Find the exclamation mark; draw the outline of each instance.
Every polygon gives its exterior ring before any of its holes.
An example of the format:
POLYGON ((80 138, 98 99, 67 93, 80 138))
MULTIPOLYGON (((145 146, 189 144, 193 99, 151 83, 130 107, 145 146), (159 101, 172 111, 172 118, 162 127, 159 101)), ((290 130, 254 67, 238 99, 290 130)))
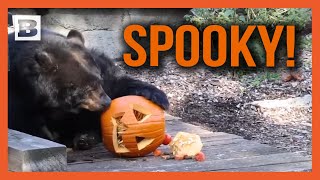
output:
POLYGON ((295 26, 287 26, 287 54, 288 58, 287 63, 287 67, 294 67, 295 65, 294 54, 295 38, 295 26))

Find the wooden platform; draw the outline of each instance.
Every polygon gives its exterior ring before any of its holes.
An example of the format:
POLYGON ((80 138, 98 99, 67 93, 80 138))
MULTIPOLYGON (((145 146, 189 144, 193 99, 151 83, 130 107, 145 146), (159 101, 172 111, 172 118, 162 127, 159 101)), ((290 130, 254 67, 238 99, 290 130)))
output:
MULTIPOLYGON (((165 160, 159 157, 155 157, 151 155, 141 158, 119 158, 114 156, 104 149, 104 148, 101 144, 95 148, 87 151, 69 152, 68 155, 68 171, 145 171, 159 172, 178 171, 244 171, 248 172, 257 171, 274 171, 278 172, 311 170, 311 159, 303 156, 298 153, 294 153, 284 152, 272 147, 252 141, 246 140, 239 136, 220 132, 211 132, 196 126, 182 122, 178 120, 167 121, 167 132, 173 136, 179 131, 191 132, 199 134, 204 144, 203 151, 206 156, 206 161, 202 162, 197 162, 193 160, 184 160, 180 161, 174 160, 165 160)), ((161 146, 160 149, 165 149, 170 150, 165 146, 161 146)))
POLYGON ((52 171, 66 171, 67 167, 67 159, 66 146, 44 139, 24 133, 14 130, 8 129, 8 170, 17 172, 52 171))

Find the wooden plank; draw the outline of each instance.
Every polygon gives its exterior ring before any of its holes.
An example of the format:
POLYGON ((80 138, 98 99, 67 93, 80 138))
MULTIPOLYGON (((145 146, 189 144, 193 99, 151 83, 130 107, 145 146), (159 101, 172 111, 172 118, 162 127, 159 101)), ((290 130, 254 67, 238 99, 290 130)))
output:
MULTIPOLYGON (((110 157, 113 158, 113 155, 107 151, 106 150, 103 146, 103 144, 99 144, 99 145, 90 150, 84 151, 69 152, 68 155, 68 162, 83 161, 90 161, 94 160, 97 155, 97 153, 99 157, 101 153, 106 158, 110 157)), ((210 148, 210 146, 219 146, 219 148, 224 148, 220 146, 231 144, 241 143, 245 143, 248 141, 241 138, 228 138, 222 135, 220 136, 207 137, 202 140, 202 141, 204 145, 203 149, 210 148)), ((168 147, 163 145, 162 145, 157 149, 168 151, 168 147)))
MULTIPOLYGON (((279 153, 279 150, 268 146, 259 144, 255 142, 252 142, 245 140, 242 141, 247 141, 247 143, 240 143, 236 145, 232 144, 221 146, 208 146, 202 150, 206 156, 206 161, 214 161, 223 159, 238 158, 253 156, 261 155, 265 155, 275 153, 279 153)), ((99 164, 102 166, 105 164, 114 164, 116 168, 121 168, 125 169, 127 167, 131 167, 131 171, 139 171, 138 165, 142 166, 153 167, 172 166, 181 164, 181 161, 168 160, 164 160, 160 157, 155 158, 151 155, 143 158, 132 158, 128 159, 122 158, 118 158, 113 156, 107 152, 102 153, 94 153, 94 157, 90 155, 88 156, 79 156, 78 159, 82 158, 85 161, 90 162, 94 162, 95 165, 99 164)), ((81 165, 77 164, 75 168, 72 168, 72 171, 79 169, 90 171, 94 169, 87 169, 88 168, 86 164, 81 165)), ((186 160, 182 162, 193 162, 193 160, 186 160)), ((69 164, 68 166, 69 168, 76 164, 69 164)))
POLYGON ((66 147, 63 145, 24 133, 17 131, 9 129, 8 132, 8 151, 9 171, 21 171, 25 172, 36 171, 65 171, 67 167, 67 160, 66 147))
POLYGON ((168 121, 179 120, 182 118, 174 116, 173 116, 165 112, 165 120, 168 121))
MULTIPOLYGON (((239 158, 235 158, 225 159, 213 161, 195 162, 191 163, 179 164, 174 166, 168 166, 164 167, 162 171, 217 171, 226 170, 238 168, 241 168, 257 166, 262 166, 276 164, 284 164, 296 162, 311 162, 310 158, 304 157, 302 156, 298 153, 279 153, 277 154, 271 154, 258 156, 254 156, 239 158)), ((147 169, 153 171, 158 171, 157 167, 151 167, 147 169)), ((123 171, 125 170, 121 170, 119 171, 123 171)))
POLYGON ((198 131, 205 132, 211 132, 209 131, 204 129, 198 126, 186 123, 176 120, 174 121, 166 121, 166 131, 169 132, 177 132, 179 131, 194 132, 192 131, 196 132, 200 132, 198 131))
MULTIPOLYGON (((277 164, 283 164, 297 162, 310 162, 309 158, 304 157, 297 153, 283 153, 279 154, 273 154, 257 156, 253 156, 247 157, 226 159, 200 162, 190 161, 180 161, 177 163, 168 163, 161 166, 149 164, 145 163, 149 161, 129 160, 121 160, 105 162, 95 162, 93 166, 89 164, 79 164, 68 166, 68 171, 101 171, 124 172, 128 171, 133 172, 187 172, 210 171, 219 171, 240 168, 245 168, 249 167, 270 165, 277 164)), ((170 161, 173 162, 178 162, 176 161, 170 161)))
MULTIPOLYGON (((68 154, 68 162, 85 161, 93 161, 97 159, 101 160, 103 159, 114 158, 113 154, 112 154, 105 149, 102 145, 99 145, 97 148, 86 151, 82 151, 70 152, 68 154)), ((221 149, 223 145, 235 144, 238 143, 243 143, 247 140, 241 139, 230 139, 232 140, 220 141, 215 141, 209 142, 204 144, 205 147, 214 146, 215 146, 221 149)), ((164 151, 169 151, 167 146, 161 146, 157 149, 164 151)), ((151 156, 152 156, 152 154, 148 155, 151 156)))
POLYGON ((182 122, 183 121, 174 120, 176 121, 171 121, 166 123, 166 132, 172 135, 173 136, 180 131, 197 134, 202 137, 222 136, 229 136, 235 138, 242 138, 242 137, 235 135, 222 132, 214 132, 206 130, 198 126, 182 122))
MULTIPOLYGON (((220 146, 230 144, 243 143, 247 141, 248 140, 245 140, 239 136, 232 135, 224 133, 220 133, 214 132, 208 136, 202 137, 202 141, 205 149, 208 146, 220 146)), ((112 156, 111 154, 106 151, 102 144, 99 144, 99 145, 90 150, 84 151, 69 152, 68 155, 68 162, 72 162, 83 159, 92 159, 89 157, 95 156, 95 154, 108 153, 104 156, 112 156)), ((163 145, 158 148, 162 150, 169 148, 163 145)))
POLYGON ((297 172, 308 171, 312 169, 312 162, 310 161, 305 161, 303 162, 286 163, 267 165, 257 166, 253 167, 239 168, 233 169, 223 170, 221 171, 230 172, 297 172))
POLYGON ((234 138, 242 138, 242 137, 232 134, 230 134, 222 132, 214 132, 206 130, 198 126, 182 122, 183 121, 174 120, 176 121, 171 121, 166 123, 166 132, 173 136, 180 131, 197 134, 201 137, 207 137, 220 136, 224 136, 225 139, 234 138))
MULTIPOLYGON (((68 171, 139 171, 159 171, 161 172, 174 171, 237 171, 293 171, 307 170, 311 167, 311 162, 310 158, 304 157, 297 153, 283 153, 278 149, 256 142, 246 140, 239 136, 220 132, 212 132, 202 129, 201 127, 189 124, 176 120, 167 121, 167 132, 173 136, 180 131, 189 132, 199 134, 204 145, 203 150, 206 156, 206 161, 202 162, 197 162, 193 160, 185 160, 181 161, 169 160, 165 160, 159 157, 152 156, 152 154, 141 158, 119 158, 106 151, 102 145, 100 145, 89 151, 73 152, 68 154, 68 158, 74 159, 75 161, 68 164, 68 171)), ((159 149, 166 151, 170 149, 166 146, 161 146, 159 149)))
POLYGON ((217 141, 227 140, 234 139, 243 139, 242 137, 235 135, 230 134, 220 135, 216 135, 215 133, 213 134, 200 135, 200 137, 202 141, 202 142, 217 141))

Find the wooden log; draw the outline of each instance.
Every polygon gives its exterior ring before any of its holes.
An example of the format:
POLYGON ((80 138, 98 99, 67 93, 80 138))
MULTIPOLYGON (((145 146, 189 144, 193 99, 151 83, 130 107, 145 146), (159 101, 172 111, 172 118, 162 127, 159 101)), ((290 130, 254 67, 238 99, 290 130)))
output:
POLYGON ((67 167, 67 159, 66 146, 44 139, 14 130, 8 129, 8 151, 9 171, 27 172, 40 171, 66 171, 67 167))

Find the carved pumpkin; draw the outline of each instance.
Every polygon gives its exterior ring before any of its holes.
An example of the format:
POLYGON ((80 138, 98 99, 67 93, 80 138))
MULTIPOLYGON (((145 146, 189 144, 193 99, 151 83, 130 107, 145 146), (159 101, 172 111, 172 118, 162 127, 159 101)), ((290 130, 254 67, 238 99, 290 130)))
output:
POLYGON ((152 152, 158 148, 163 142, 165 135, 165 128, 164 111, 157 105, 141 96, 125 96, 112 100, 110 107, 102 114, 101 121, 102 133, 104 146, 110 151, 120 156, 129 157, 134 157, 143 156, 152 152))

